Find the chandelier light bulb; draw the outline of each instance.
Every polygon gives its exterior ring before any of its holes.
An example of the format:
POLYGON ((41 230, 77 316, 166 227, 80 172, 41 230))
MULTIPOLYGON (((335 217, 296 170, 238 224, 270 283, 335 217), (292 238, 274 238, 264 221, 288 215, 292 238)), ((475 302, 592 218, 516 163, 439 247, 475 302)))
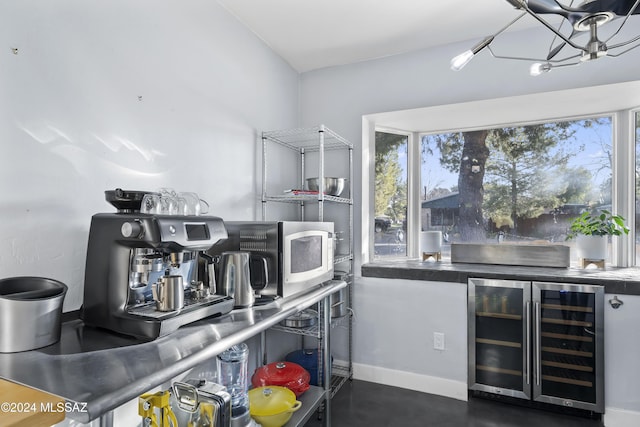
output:
POLYGON ((533 76, 538 76, 551 70, 552 66, 550 63, 535 63, 531 65, 530 70, 530 75, 533 76))
POLYGON ((450 66, 452 70, 457 71, 461 70, 474 56, 473 50, 467 50, 451 59, 450 66))

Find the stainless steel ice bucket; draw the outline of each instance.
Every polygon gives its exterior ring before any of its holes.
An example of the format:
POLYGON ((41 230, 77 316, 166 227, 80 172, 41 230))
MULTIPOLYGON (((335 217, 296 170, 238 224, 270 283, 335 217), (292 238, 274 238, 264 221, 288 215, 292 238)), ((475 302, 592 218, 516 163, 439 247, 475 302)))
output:
POLYGON ((13 277, 11 278, 0 279, 0 353, 7 353, 25 351, 51 345, 60 339, 62 304, 67 291, 67 286, 61 282, 51 279, 39 277, 13 277))

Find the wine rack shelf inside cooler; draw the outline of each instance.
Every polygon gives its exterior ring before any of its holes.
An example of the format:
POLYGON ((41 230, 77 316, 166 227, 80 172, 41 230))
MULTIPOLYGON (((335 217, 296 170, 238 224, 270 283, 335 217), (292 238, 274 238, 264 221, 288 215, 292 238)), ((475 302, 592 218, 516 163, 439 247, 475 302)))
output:
POLYGON ((594 326, 592 322, 563 319, 547 318, 542 318, 541 321, 543 323, 548 323, 562 325, 579 326, 590 327, 594 326))
POLYGON ((586 342, 593 342, 593 338, 588 336, 581 336, 561 333, 545 332, 541 332, 541 336, 547 338, 566 339, 566 340, 586 342))
POLYGON ((577 306, 566 305, 556 304, 543 304, 540 306, 544 309, 556 310, 565 311, 578 312, 593 313, 593 307, 577 306))
POLYGON ((546 381, 550 381, 560 383, 575 385, 585 387, 589 387, 589 388, 593 386, 593 382, 568 377, 564 377, 549 375, 542 375, 542 379, 546 381))
POLYGON ((500 319, 515 320, 522 320, 522 316, 520 315, 502 313, 490 312, 478 312, 477 311, 476 316, 481 317, 487 317, 500 319))
POLYGON ((593 372, 593 366, 592 366, 586 362, 579 359, 566 356, 555 356, 547 355, 545 359, 541 361, 542 366, 548 366, 578 371, 587 372, 593 372))
POLYGON ((522 344, 518 342, 507 341, 491 339, 481 338, 477 338, 476 341, 477 343, 508 347, 517 348, 521 348, 522 344))
POLYGON ((501 368, 490 366, 481 365, 477 365, 476 367, 479 371, 483 371, 502 374, 517 376, 521 376, 522 375, 522 371, 510 369, 501 368))

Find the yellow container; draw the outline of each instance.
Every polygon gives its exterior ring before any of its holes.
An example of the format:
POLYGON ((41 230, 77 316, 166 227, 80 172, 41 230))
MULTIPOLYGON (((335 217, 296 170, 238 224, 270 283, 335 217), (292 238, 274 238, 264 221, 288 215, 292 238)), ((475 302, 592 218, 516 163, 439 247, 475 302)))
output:
POLYGON ((294 412, 298 410, 302 406, 301 402, 296 400, 296 396, 292 391, 285 387, 279 386, 264 386, 249 390, 250 414, 253 419, 264 427, 281 427, 288 422, 294 412))

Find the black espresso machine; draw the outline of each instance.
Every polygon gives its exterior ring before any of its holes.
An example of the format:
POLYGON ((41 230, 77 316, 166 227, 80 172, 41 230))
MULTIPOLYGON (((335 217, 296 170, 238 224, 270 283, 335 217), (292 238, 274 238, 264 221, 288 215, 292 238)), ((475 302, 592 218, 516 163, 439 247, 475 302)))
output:
POLYGON ((105 191, 106 199, 118 209, 118 213, 99 213, 92 217, 89 235, 85 274, 84 297, 81 316, 85 324, 145 339, 152 339, 169 334, 184 325, 208 317, 221 315, 231 311, 234 304, 233 298, 215 294, 215 283, 205 277, 199 277, 201 254, 221 239, 227 239, 227 233, 222 219, 212 216, 167 215, 140 213, 140 205, 145 192, 117 190, 105 191))

